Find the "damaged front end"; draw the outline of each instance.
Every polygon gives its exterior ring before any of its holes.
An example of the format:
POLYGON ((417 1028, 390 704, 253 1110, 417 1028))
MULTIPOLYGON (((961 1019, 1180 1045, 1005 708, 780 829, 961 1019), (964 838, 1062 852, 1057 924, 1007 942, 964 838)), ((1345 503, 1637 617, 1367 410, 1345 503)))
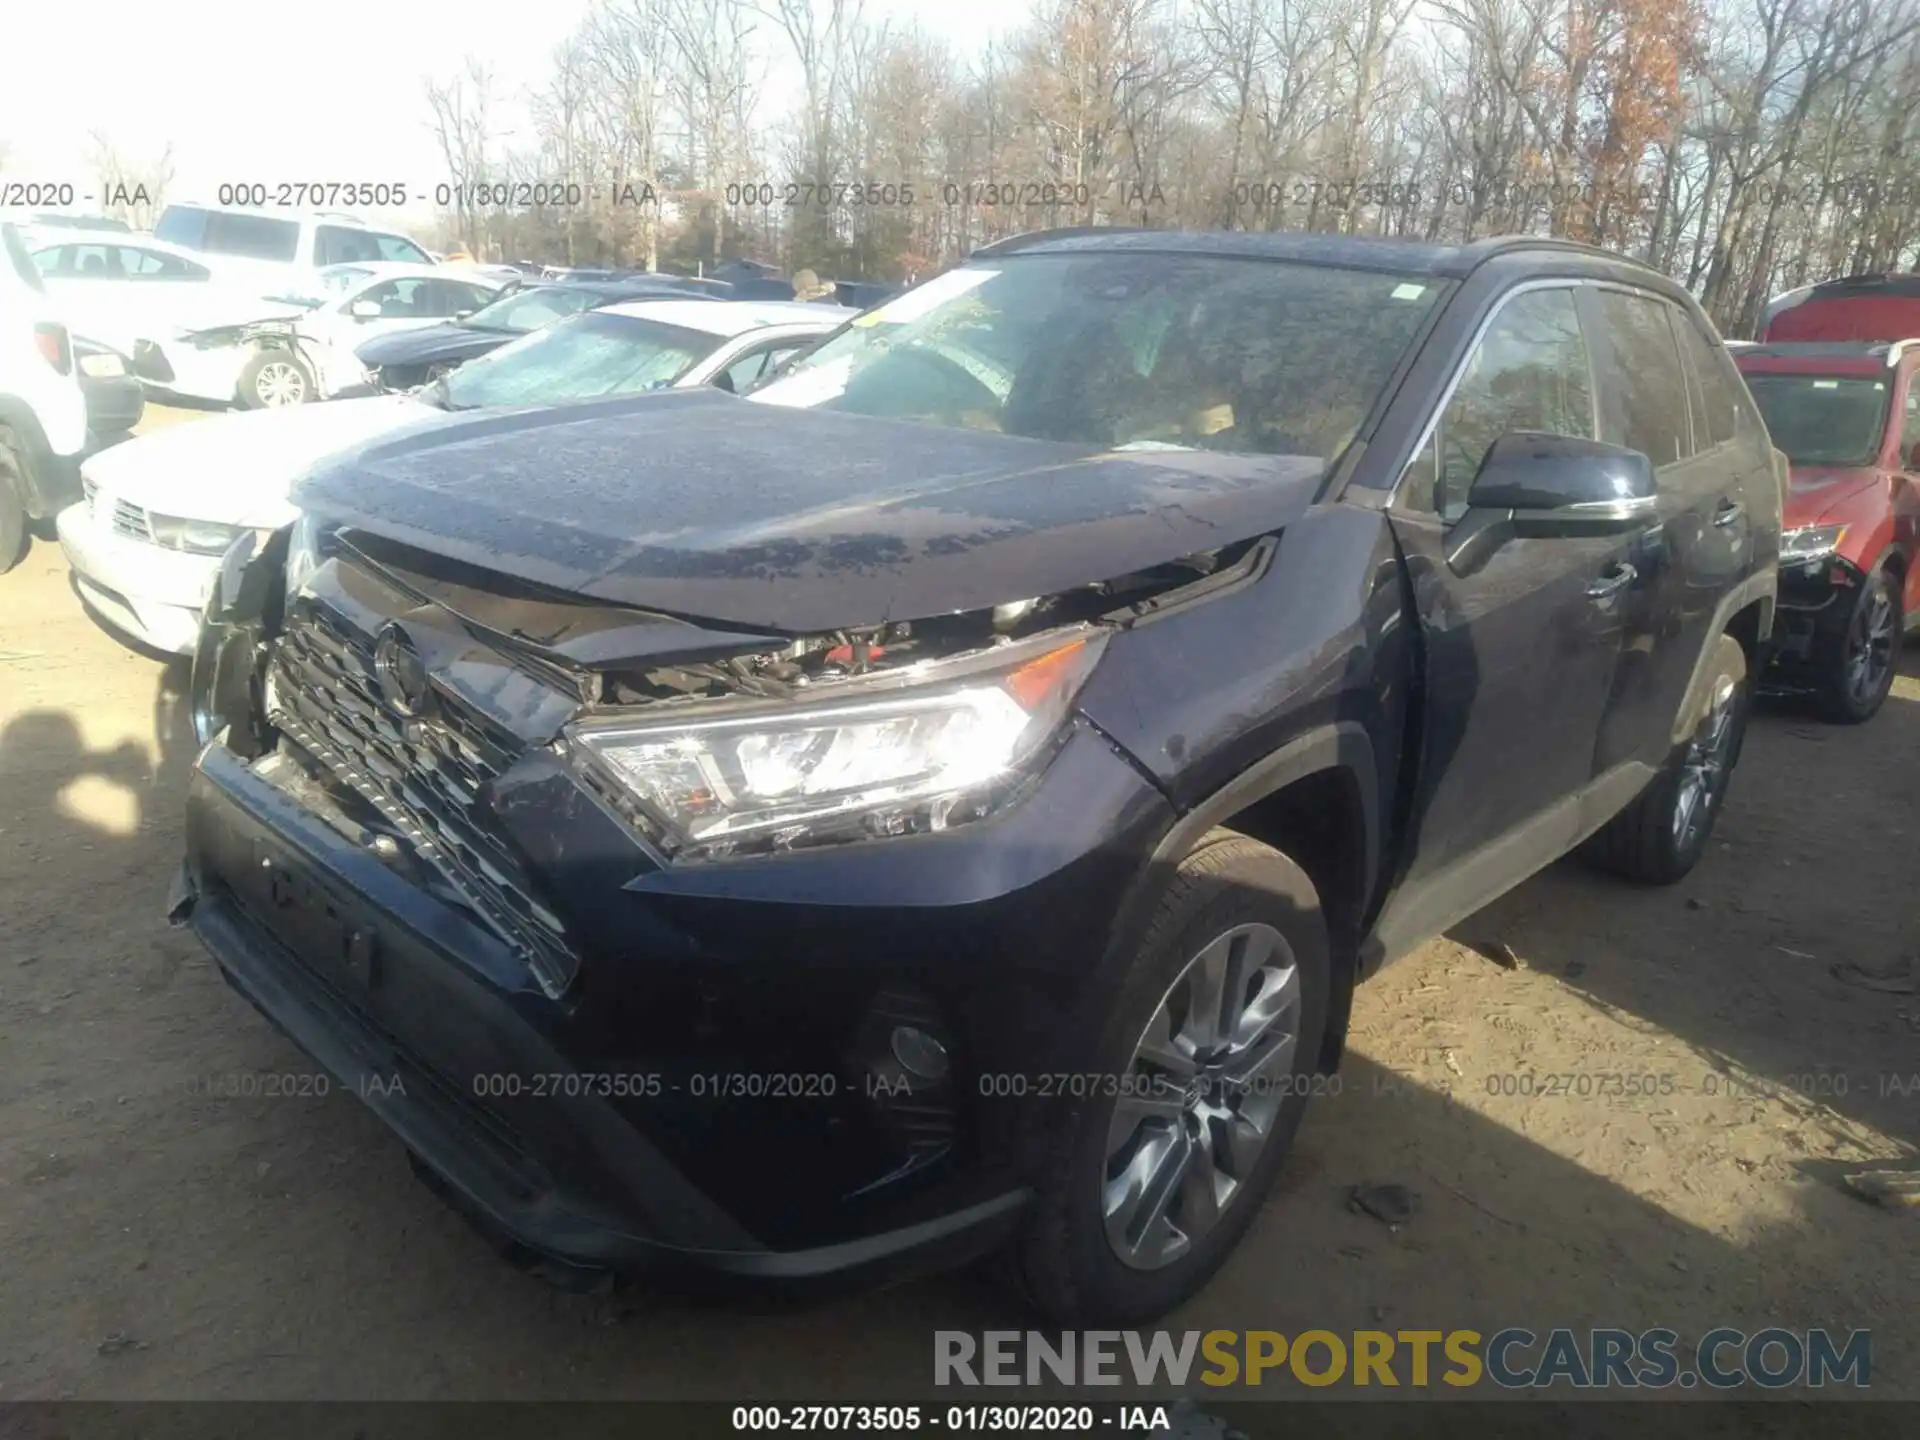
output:
MULTIPOLYGON (((349 529, 327 533, 305 520, 262 546, 236 544, 211 600, 193 678, 193 713, 203 752, 189 808, 190 869, 175 900, 247 995, 319 1054, 221 928, 227 920, 192 915, 198 895, 269 928, 301 973, 370 1026, 371 1044, 550 1169, 580 1166, 575 1210, 625 1191, 614 1149, 588 1166, 525 1081, 479 1080, 540 1064, 570 1076, 641 1076, 595 1098, 762 1245, 778 1251, 915 1223, 914 1217, 1010 1203, 1007 1116, 982 1112, 978 1078, 1033 1059, 1032 1028, 1111 921, 1111 900, 1170 817, 1157 790, 1075 711, 1075 695, 1125 628, 1254 578, 1272 557, 1273 537, 991 609, 797 635, 751 632, 557 593, 349 529)), ((509 1204, 480 1195, 462 1157, 428 1154, 429 1164, 499 1221, 509 1204)), ((576 1257, 595 1247, 546 1235, 537 1246, 576 1257)), ((720 1241, 676 1231, 663 1243, 700 1250, 720 1241)), ((581 1123, 609 1146, 599 1108, 581 1123)))

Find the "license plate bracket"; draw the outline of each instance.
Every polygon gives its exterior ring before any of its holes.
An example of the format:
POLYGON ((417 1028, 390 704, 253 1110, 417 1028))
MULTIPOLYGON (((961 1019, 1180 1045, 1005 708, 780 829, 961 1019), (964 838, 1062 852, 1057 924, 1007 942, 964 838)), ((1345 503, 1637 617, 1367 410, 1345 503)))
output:
POLYGON ((254 873, 260 897, 266 905, 297 923, 282 929, 282 935, 314 968, 363 992, 376 988, 380 979, 380 948, 378 934, 371 926, 349 915, 312 877, 270 845, 256 839, 254 873))

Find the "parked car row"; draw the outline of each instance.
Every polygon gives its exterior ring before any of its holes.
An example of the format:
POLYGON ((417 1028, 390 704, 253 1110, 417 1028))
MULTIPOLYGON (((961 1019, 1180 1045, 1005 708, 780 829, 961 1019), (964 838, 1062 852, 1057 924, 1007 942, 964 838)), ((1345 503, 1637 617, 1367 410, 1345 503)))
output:
POLYGON ((907 1274, 997 1251, 1025 1297, 1063 1322, 1139 1323, 1203 1286, 1251 1224, 1309 1100, 1339 1063, 1355 986, 1567 852, 1638 883, 1675 883, 1708 852, 1760 680, 1807 665, 1837 718, 1860 719, 1899 647, 1911 533, 1851 507, 1898 485, 1914 350, 1727 346, 1686 291, 1638 263, 1581 246, 1519 238, 1454 247, 1322 236, 1067 231, 1008 240, 872 309, 620 292, 618 280, 537 281, 409 332, 354 338, 379 261, 271 324, 321 395, 360 384, 396 392, 210 418, 93 455, 57 527, 86 604, 115 630, 193 658, 194 767, 170 918, 195 930, 234 987, 381 1116, 431 1187, 515 1258, 570 1279, 665 1263, 781 1282, 907 1274))

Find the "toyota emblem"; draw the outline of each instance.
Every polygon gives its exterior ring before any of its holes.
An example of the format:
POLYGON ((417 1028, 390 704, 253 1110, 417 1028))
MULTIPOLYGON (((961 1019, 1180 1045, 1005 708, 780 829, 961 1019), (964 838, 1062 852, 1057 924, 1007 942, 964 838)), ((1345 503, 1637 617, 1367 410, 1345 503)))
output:
POLYGON ((375 650, 375 671, 381 697, 391 709, 402 716, 419 717, 429 707, 432 696, 426 666, 412 640, 398 624, 390 624, 380 633, 375 650))

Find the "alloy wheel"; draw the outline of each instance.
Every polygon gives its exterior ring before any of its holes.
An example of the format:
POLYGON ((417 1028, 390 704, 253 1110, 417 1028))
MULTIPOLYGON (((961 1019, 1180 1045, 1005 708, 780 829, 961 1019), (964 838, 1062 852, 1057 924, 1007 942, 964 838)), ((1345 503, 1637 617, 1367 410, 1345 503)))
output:
POLYGON ((1848 637, 1845 680, 1849 697, 1856 705, 1864 707, 1874 699, 1893 662, 1896 621, 1884 581, 1875 581, 1872 593, 1855 618, 1848 637))
POLYGON ((1739 684, 1730 676, 1723 675, 1718 679, 1709 708, 1683 753, 1681 775, 1672 825, 1677 849, 1685 853, 1694 844, 1724 789, 1724 783, 1731 764, 1739 684))
POLYGON ((1302 1013, 1299 972, 1292 950, 1278 929, 1258 923, 1235 926, 1208 943, 1188 962, 1166 992, 1141 1035, 1120 1085, 1108 1136, 1100 1205, 1115 1256, 1131 1268, 1153 1271, 1180 1260, 1212 1229, 1251 1179, 1287 1097, 1297 1053, 1302 1013))
POLYGON ((264 406, 274 407, 301 403, 305 399, 306 385, 305 378, 297 367, 285 361, 270 361, 260 367, 255 383, 256 394, 264 406))

